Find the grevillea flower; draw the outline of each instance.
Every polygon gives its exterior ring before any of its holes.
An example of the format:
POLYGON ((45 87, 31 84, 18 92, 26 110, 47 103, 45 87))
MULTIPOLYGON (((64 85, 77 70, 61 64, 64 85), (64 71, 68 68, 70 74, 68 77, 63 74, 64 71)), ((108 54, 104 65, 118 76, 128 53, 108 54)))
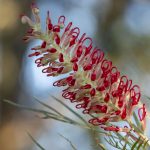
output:
MULTIPOLYGON (((116 66, 113 65, 111 61, 106 59, 102 50, 96 47, 93 47, 92 40, 89 36, 88 38, 85 33, 80 36, 80 30, 78 27, 74 27, 71 21, 65 28, 65 23, 66 19, 65 16, 60 16, 56 25, 52 24, 49 11, 47 12, 46 25, 46 30, 44 33, 41 29, 41 26, 39 14, 39 9, 32 3, 32 11, 35 19, 35 23, 31 19, 24 15, 21 18, 23 23, 28 23, 30 27, 28 31, 26 36, 24 37, 24 41, 27 41, 31 39, 38 39, 42 40, 42 44, 31 49, 35 52, 29 55, 29 57, 35 56, 39 56, 35 61, 37 67, 43 67, 42 72, 50 76, 58 76, 64 74, 68 75, 68 76, 57 81, 52 85, 59 87, 65 86, 66 87, 62 92, 62 96, 66 99, 71 100, 69 101, 76 104, 76 109, 82 109, 84 114, 89 114, 93 117, 88 121, 94 125, 100 125, 104 130, 115 131, 119 131, 119 127, 113 126, 104 126, 108 122, 117 122, 121 120, 125 120, 130 118, 133 112, 133 108, 137 105, 139 101, 141 96, 140 89, 138 85, 132 85, 132 80, 128 79, 126 75, 121 76, 116 66)), ((142 109, 143 113, 140 118, 141 122, 145 117, 146 112, 145 109, 145 105, 142 106, 144 107, 139 109, 139 116, 142 109)))

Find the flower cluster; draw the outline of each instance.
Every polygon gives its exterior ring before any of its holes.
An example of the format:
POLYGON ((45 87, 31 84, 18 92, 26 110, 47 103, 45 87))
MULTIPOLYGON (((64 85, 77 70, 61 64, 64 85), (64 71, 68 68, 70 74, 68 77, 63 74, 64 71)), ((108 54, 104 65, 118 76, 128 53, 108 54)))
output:
MULTIPOLYGON (((80 29, 77 27, 73 27, 72 22, 69 22, 65 28, 65 16, 60 16, 56 25, 52 24, 49 11, 47 12, 46 25, 46 31, 42 33, 39 14, 39 9, 32 3, 32 11, 35 19, 34 23, 31 19, 24 15, 21 18, 23 23, 28 23, 30 27, 28 31, 26 36, 24 37, 24 41, 27 41, 31 39, 38 39, 42 40, 42 44, 31 49, 35 52, 29 55, 29 57, 36 56, 41 56, 35 60, 37 67, 43 67, 42 72, 47 74, 47 76, 56 76, 64 74, 68 75, 68 76, 55 82, 53 85, 59 87, 64 86, 67 88, 62 91, 62 95, 65 99, 69 99, 73 103, 77 103, 76 106, 77 109, 83 109, 83 114, 89 114, 93 117, 88 121, 94 125, 99 125, 106 130, 119 131, 119 127, 109 126, 111 127, 103 126, 108 122, 116 122, 120 120, 124 120, 128 119, 132 115, 133 109, 138 103, 141 96, 140 89, 138 85, 132 85, 132 80, 129 80, 127 76, 121 76, 119 71, 118 71, 117 67, 113 66, 112 62, 106 59, 103 51, 96 47, 93 47, 92 40, 89 36, 88 38, 85 33, 80 36, 80 29)), ((143 113, 140 119, 144 119, 145 113, 143 113)), ((145 106, 139 110, 143 110, 145 112, 145 106)))

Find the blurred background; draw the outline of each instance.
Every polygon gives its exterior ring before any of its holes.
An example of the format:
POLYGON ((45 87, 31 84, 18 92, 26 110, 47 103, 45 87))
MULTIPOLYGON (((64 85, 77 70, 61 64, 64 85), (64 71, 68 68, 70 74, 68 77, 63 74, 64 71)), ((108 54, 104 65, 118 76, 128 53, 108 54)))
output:
MULTIPOLYGON (((61 99, 61 90, 53 87, 52 84, 58 78, 48 78, 41 73, 41 69, 37 68, 34 62, 34 58, 29 60, 27 56, 29 53, 30 48, 37 44, 36 42, 24 43, 22 40, 28 25, 22 25, 19 16, 23 13, 32 16, 30 8, 31 1, 9 0, 0 0, 0 150, 34 150, 38 149, 31 141, 27 135, 26 131, 30 132, 47 150, 51 149, 51 145, 53 145, 53 150, 67 150, 71 149, 69 144, 57 134, 59 133, 70 139, 79 150, 93 150, 92 146, 94 143, 91 133, 77 127, 50 120, 41 120, 36 114, 26 111, 22 111, 2 102, 3 99, 7 99, 15 102, 36 108, 39 108, 33 97, 35 97, 49 104, 66 113, 68 113, 55 103, 50 97, 51 94, 61 99)), ((133 80, 134 84, 140 85, 143 95, 150 96, 150 16, 150 0, 79 0, 81 1, 73 0, 35 0, 41 11, 42 24, 44 29, 45 18, 47 10, 50 10, 52 19, 55 23, 60 15, 65 15, 68 22, 73 20, 74 26, 80 27, 81 33, 86 32, 88 36, 92 37, 95 45, 104 50, 106 54, 120 70, 124 74, 128 75, 133 80)))

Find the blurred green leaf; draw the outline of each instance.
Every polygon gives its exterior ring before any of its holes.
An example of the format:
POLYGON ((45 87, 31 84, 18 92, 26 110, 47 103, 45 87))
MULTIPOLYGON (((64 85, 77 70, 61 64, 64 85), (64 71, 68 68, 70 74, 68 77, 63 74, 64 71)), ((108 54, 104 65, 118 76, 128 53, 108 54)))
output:
POLYGON ((2 100, 5 102, 13 106, 23 109, 31 111, 40 113, 44 115, 45 116, 41 118, 46 119, 48 119, 49 118, 64 122, 72 124, 78 125, 79 123, 65 116, 59 115, 57 115, 55 114, 44 110, 38 109, 29 108, 29 107, 18 104, 8 100, 2 100))
POLYGON ((34 139, 30 133, 27 133, 31 139, 37 146, 39 148, 41 149, 39 150, 47 150, 45 149, 34 139))
POLYGON ((87 121, 80 115, 68 106, 60 100, 57 98, 53 96, 52 96, 57 102, 61 104, 71 112, 81 120, 87 125, 88 125, 87 121))
POLYGON ((133 112, 133 117, 136 123, 137 127, 137 129, 138 127, 142 134, 143 132, 142 128, 141 123, 138 118, 135 112, 133 112))
POLYGON ((125 143, 122 150, 126 150, 127 143, 125 143))
POLYGON ((133 145, 131 149, 131 150, 135 150, 135 147, 136 149, 141 139, 141 137, 138 138, 138 139, 133 145))
POLYGON ((106 149, 103 144, 99 143, 98 142, 98 146, 102 149, 100 150, 106 150, 106 149))
POLYGON ((142 142, 138 145, 137 150, 140 150, 141 146, 142 148, 143 142, 142 142))
POLYGON ((46 104, 39 100, 37 100, 39 99, 35 97, 35 101, 39 103, 45 107, 51 110, 57 114, 61 115, 64 116, 54 108, 49 105, 46 104))
POLYGON ((114 143, 110 140, 109 140, 106 138, 104 138, 107 143, 114 147, 115 147, 114 143))
POLYGON ((145 150, 148 144, 149 140, 145 141, 145 142, 143 146, 143 147, 145 150))
MULTIPOLYGON (((46 119, 52 119, 63 122, 71 124, 80 126, 81 127, 95 132, 101 135, 104 135, 104 138, 108 144, 109 143, 112 146, 118 149, 123 150, 127 150, 128 147, 132 147, 129 149, 133 150, 138 149, 136 150, 143 148, 143 150, 145 149, 148 142, 149 141, 144 141, 141 139, 140 138, 136 141, 132 140, 127 133, 126 136, 125 136, 120 133, 116 132, 109 132, 101 131, 99 127, 98 129, 94 126, 89 124, 82 116, 77 113, 63 102, 55 97, 52 96, 56 101, 66 108, 71 112, 77 117, 85 123, 83 124, 78 122, 60 113, 59 111, 52 107, 41 101, 36 98, 35 99, 38 103, 45 107, 49 109, 49 111, 47 111, 40 109, 36 109, 27 107, 8 100, 3 100, 4 102, 16 107, 27 110, 39 113, 45 116, 41 117, 41 118, 46 119)), ((136 125, 132 123, 129 124, 137 131, 142 132, 139 128, 140 124, 141 125, 135 113, 133 113, 133 117, 136 123, 136 125)), ((29 134, 32 139, 36 144, 37 146, 43 150, 45 149, 38 143, 36 141, 33 137, 29 134)), ((76 150, 75 146, 74 146, 70 140, 61 135, 66 140, 69 142, 72 147, 73 150, 76 150)), ((97 141, 97 147, 98 145, 100 149, 105 150, 107 149, 99 142, 99 144, 97 141)), ((112 125, 110 124, 112 123, 105 124, 109 126, 112 125)))
POLYGON ((73 150, 77 150, 77 149, 72 143, 69 139, 62 135, 63 134, 57 133, 68 142, 69 142, 69 143, 71 146, 73 150))
POLYGON ((22 105, 16 103, 9 100, 4 100, 2 101, 16 107, 27 110, 40 113, 47 114, 56 115, 52 113, 44 110, 36 109, 32 108, 22 105))

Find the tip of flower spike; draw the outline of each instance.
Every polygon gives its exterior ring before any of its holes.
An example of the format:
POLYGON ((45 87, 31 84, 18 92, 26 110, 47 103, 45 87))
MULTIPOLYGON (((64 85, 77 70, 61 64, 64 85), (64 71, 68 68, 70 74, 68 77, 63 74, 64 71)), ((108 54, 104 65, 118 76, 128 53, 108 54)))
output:
POLYGON ((25 15, 21 15, 20 18, 21 16, 21 22, 24 24, 28 23, 30 25, 28 26, 33 26, 33 24, 34 24, 30 18, 25 15))
POLYGON ((23 16, 27 16, 26 15, 22 13, 22 14, 19 15, 20 20, 23 16))
POLYGON ((32 2, 31 7, 31 8, 35 14, 38 14, 39 13, 39 9, 34 2, 33 4, 32 2))
POLYGON ((20 15, 21 21, 23 24, 27 23, 27 19, 25 15, 26 14, 22 14, 20 15))

